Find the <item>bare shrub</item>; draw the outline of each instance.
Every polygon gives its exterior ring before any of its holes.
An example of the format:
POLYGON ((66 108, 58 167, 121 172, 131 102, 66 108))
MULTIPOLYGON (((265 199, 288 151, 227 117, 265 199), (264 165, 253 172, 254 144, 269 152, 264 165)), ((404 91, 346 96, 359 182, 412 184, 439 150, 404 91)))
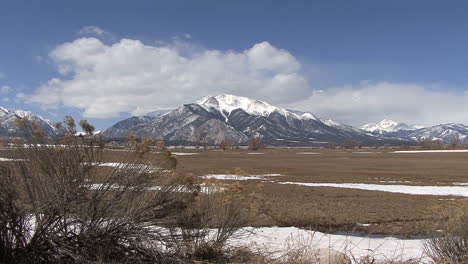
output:
POLYGON ((250 150, 258 150, 264 148, 265 148, 265 146, 262 141, 261 137, 255 136, 251 138, 250 138, 248 147, 249 147, 250 150))
POLYGON ((210 179, 205 182, 201 195, 197 196, 195 204, 183 212, 178 219, 178 224, 185 239, 183 243, 179 243, 180 251, 185 253, 187 259, 204 260, 211 260, 224 257, 223 249, 227 240, 232 237, 238 232, 240 228, 248 224, 250 212, 245 200, 241 195, 243 188, 240 184, 231 184, 227 185, 221 184, 218 180, 210 179))
POLYGON ((464 211, 459 215, 454 217, 446 223, 445 230, 441 233, 435 234, 432 239, 428 240, 425 244, 426 253, 437 263, 468 263, 468 213, 464 211))
POLYGON ((224 151, 228 149, 229 147, 230 149, 231 144, 227 141, 226 140, 222 140, 219 144, 220 145, 218 145, 220 149, 224 151))
MULTIPOLYGON (((135 144, 134 149, 112 169, 99 167, 102 157, 102 147, 89 137, 75 137, 76 129, 74 121, 71 117, 66 117, 64 124, 56 124, 64 136, 56 145, 46 145, 47 140, 34 122, 24 119, 18 120, 17 125, 30 135, 26 148, 17 148, 19 161, 2 164, 0 168, 0 232, 0 263, 148 263, 174 263, 177 254, 167 250, 168 242, 183 238, 169 233, 162 228, 174 223, 178 212, 187 208, 196 198, 197 188, 183 177, 176 177, 169 171, 157 167, 171 157, 170 153, 159 153, 150 151, 145 145, 150 141, 135 144)), ((84 130, 93 130, 86 123, 80 122, 84 130)))

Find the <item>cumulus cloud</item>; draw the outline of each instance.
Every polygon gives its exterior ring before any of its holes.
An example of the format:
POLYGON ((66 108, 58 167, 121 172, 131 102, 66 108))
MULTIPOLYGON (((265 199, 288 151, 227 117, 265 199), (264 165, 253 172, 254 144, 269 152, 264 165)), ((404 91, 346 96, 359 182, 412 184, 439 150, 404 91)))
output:
MULTIPOLYGON (((359 84, 319 90, 313 90, 302 71, 302 66, 298 59, 286 50, 278 48, 267 42, 258 43, 242 51, 206 49, 192 44, 178 37, 172 42, 158 42, 152 45, 145 44, 137 40, 123 39, 113 44, 106 44, 97 38, 88 37, 61 44, 50 52, 49 57, 56 66, 60 76, 49 80, 36 89, 33 94, 17 94, 16 99, 41 105, 46 108, 69 107, 83 109, 84 117, 99 118, 119 117, 123 113, 138 115, 155 110, 173 108, 185 103, 193 102, 204 96, 228 93, 250 97, 293 109, 313 112, 323 118, 332 118, 342 122, 357 126, 387 118, 412 124, 429 125, 451 122, 468 123, 468 91, 463 92, 447 89, 440 89, 413 83, 397 83, 364 81, 359 84)), ((99 35, 101 31, 92 27, 86 30, 99 35)))
POLYGON ((338 88, 316 91, 306 99, 287 105, 292 108, 311 111, 322 117, 332 118, 350 124, 358 126, 371 122, 377 122, 385 118, 393 119, 411 124, 432 125, 451 122, 458 122, 468 124, 468 91, 462 92, 452 92, 448 89, 431 89, 434 87, 426 87, 417 84, 399 83, 379 82, 375 83, 369 82, 364 82, 356 86, 346 86, 338 88))
POLYGON ((252 97, 275 103, 291 103, 311 94, 307 80, 301 73, 301 63, 291 54, 285 50, 277 48, 267 42, 258 43, 243 51, 227 51, 204 49, 189 54, 178 45, 146 45, 137 40, 123 39, 111 45, 107 45, 96 38, 81 38, 57 47, 49 54, 62 77, 52 79, 42 85, 29 98, 29 102, 40 104, 46 108, 62 106, 84 109, 84 117, 102 118, 117 117, 120 113, 141 114, 158 109, 165 109, 196 100, 210 94, 230 93, 252 97))

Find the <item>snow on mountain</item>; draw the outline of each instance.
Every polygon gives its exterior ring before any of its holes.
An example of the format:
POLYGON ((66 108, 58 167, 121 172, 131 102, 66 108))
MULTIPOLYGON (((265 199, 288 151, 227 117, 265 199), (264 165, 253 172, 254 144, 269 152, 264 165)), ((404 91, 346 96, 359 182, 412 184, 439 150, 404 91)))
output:
POLYGON ((365 125, 360 128, 363 130, 368 131, 374 133, 381 133, 379 134, 386 133, 397 132, 403 130, 415 130, 420 128, 422 127, 414 126, 410 126, 404 123, 398 122, 391 120, 385 119, 378 123, 370 123, 365 125))
POLYGON ((343 124, 339 126, 331 126, 324 123, 311 113, 284 109, 265 102, 245 97, 226 94, 215 96, 207 96, 194 103, 185 104, 172 111, 163 114, 159 112, 155 115, 148 114, 141 117, 133 117, 120 121, 102 133, 108 138, 119 139, 125 138, 130 133, 143 137, 159 138, 179 144, 198 144, 203 141, 213 145, 225 140, 245 144, 252 136, 261 136, 264 143, 275 145, 312 145, 325 142, 340 142, 351 139, 355 139, 363 142, 376 141, 378 140, 362 131, 343 124))
POLYGON ((16 119, 21 118, 28 117, 32 121, 36 122, 45 134, 49 136, 53 136, 57 133, 55 128, 52 122, 44 118, 29 111, 17 110, 13 110, 0 107, 0 136, 21 136, 21 132, 19 130, 16 125, 16 119))
POLYGON ((366 132, 362 130, 340 122, 330 119, 322 121, 322 122, 331 127, 332 127, 346 131, 353 132, 362 133, 366 132))
POLYGON ((409 137, 414 140, 428 139, 433 140, 439 140, 445 143, 450 143, 453 139, 457 139, 464 143, 468 143, 468 126, 462 124, 454 123, 449 123, 447 124, 442 124, 420 129, 413 132, 409 134, 409 137))
POLYGON ((147 113, 147 114, 144 115, 147 116, 154 117, 156 118, 163 115, 168 113, 172 111, 173 110, 175 109, 169 109, 167 110, 159 110, 147 113))
POLYGON ((319 120, 312 113, 304 112, 298 112, 286 110, 286 109, 274 106, 262 101, 248 98, 246 97, 238 96, 227 94, 222 94, 217 96, 207 96, 196 102, 196 103, 204 108, 208 111, 210 111, 210 109, 214 109, 218 111, 225 117, 227 122, 232 112, 237 109, 240 109, 251 115, 267 117, 276 112, 286 117, 286 118, 291 117, 299 119, 308 119, 319 120))

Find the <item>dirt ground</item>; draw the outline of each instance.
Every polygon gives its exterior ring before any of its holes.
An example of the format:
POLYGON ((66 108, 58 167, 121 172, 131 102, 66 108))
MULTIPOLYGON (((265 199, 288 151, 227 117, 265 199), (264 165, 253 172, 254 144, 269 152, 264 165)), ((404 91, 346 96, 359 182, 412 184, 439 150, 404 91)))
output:
POLYGON ((245 192, 261 192, 265 202, 266 214, 258 218, 253 225, 266 226, 270 225, 308 227, 316 230, 332 232, 338 231, 349 232, 361 231, 367 233, 403 235, 422 235, 440 228, 436 223, 443 223, 446 215, 450 215, 460 208, 468 208, 468 198, 401 194, 385 192, 325 187, 313 187, 279 184, 276 182, 346 183, 391 184, 443 186, 452 186, 452 182, 468 182, 468 153, 395 153, 391 150, 372 149, 360 150, 277 149, 260 150, 255 152, 246 150, 212 151, 202 151, 190 149, 182 150, 178 149, 173 152, 200 153, 196 155, 177 156, 179 161, 178 172, 199 175, 233 173, 239 167, 250 175, 267 174, 280 174, 285 176, 273 177, 272 181, 264 182, 256 180, 240 181, 245 187, 245 192))
MULTIPOLYGON (((236 169, 241 169, 249 175, 272 174, 281 174, 282 176, 269 177, 268 180, 252 180, 238 181, 244 188, 245 196, 249 197, 253 193, 262 198, 254 202, 261 203, 262 211, 252 222, 251 226, 289 226, 304 227, 327 232, 362 232, 368 234, 403 235, 426 235, 441 228, 439 225, 445 221, 446 217, 463 208, 468 208, 468 198, 424 195, 414 195, 374 191, 324 187, 314 187, 280 184, 282 182, 337 183, 400 184, 409 185, 450 186, 455 182, 468 182, 468 153, 420 153, 414 154, 392 153, 393 150, 379 149, 351 150, 301 149, 265 149, 257 151, 241 150, 229 150, 225 151, 193 149, 170 149, 175 154, 186 153, 190 155, 177 155, 178 162, 177 173, 191 173, 197 176, 212 174, 226 174, 235 173, 236 169)), ((119 161, 126 152, 105 150, 104 161, 119 161)), ((11 151, 0 150, 0 158, 14 157, 11 151)), ((235 182, 225 180, 227 184, 235 182)))

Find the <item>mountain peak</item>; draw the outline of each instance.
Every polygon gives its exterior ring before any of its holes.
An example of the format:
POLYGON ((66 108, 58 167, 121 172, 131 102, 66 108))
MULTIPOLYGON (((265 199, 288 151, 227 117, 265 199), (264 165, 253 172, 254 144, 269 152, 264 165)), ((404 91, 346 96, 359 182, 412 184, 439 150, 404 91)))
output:
POLYGON ((415 130, 419 128, 420 127, 414 126, 410 126, 404 123, 403 123, 388 119, 384 119, 378 123, 370 123, 365 125, 360 128, 365 131, 382 133, 387 132, 397 132, 401 130, 415 130))
POLYGON ((197 104, 210 108, 214 108, 227 116, 235 109, 241 109, 250 114, 264 116, 270 115, 273 111, 282 109, 271 105, 265 102, 245 97, 228 94, 221 94, 216 96, 207 96, 198 101, 197 100, 197 104))
POLYGON ((208 110, 212 107, 222 113, 227 120, 231 112, 237 109, 240 109, 252 115, 267 117, 272 113, 276 112, 286 117, 286 118, 291 117, 298 119, 305 120, 309 119, 318 120, 316 116, 309 112, 290 111, 280 107, 274 106, 270 104, 260 100, 253 99, 246 97, 242 96, 238 96, 230 94, 222 94, 215 96, 207 96, 196 102, 199 105, 203 107, 208 110))

